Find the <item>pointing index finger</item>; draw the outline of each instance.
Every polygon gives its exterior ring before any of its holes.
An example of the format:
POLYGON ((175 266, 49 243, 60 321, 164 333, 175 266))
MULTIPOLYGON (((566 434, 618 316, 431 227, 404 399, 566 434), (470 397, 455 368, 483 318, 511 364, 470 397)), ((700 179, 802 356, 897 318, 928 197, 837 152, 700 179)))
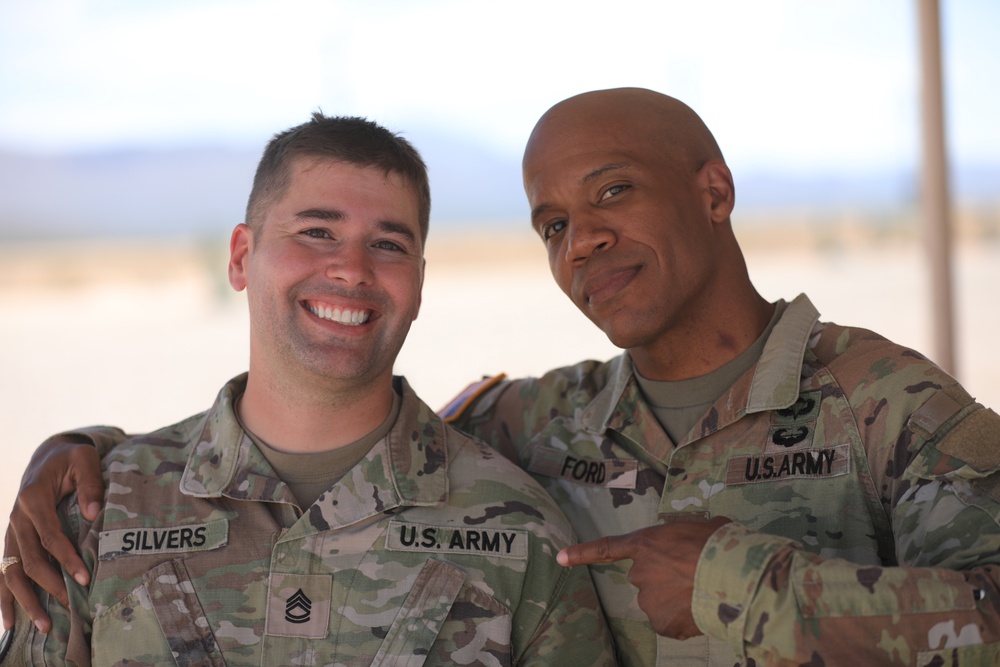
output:
POLYGON ((567 547, 560 552, 557 557, 559 564, 568 567, 580 565, 608 563, 633 558, 635 551, 629 535, 609 536, 567 547))

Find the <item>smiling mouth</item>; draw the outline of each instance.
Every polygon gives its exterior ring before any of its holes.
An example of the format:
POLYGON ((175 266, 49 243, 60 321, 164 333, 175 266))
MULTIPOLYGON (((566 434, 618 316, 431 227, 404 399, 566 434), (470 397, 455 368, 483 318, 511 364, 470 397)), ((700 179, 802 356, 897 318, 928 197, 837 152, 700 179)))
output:
POLYGON ((371 315, 371 310, 354 310, 343 308, 313 304, 306 304, 307 310, 319 318, 330 321, 349 326, 358 326, 367 322, 371 315))
POLYGON ((586 287, 584 295, 587 304, 593 306, 612 298, 632 280, 638 272, 638 267, 629 267, 629 268, 617 270, 606 273, 591 281, 586 287))

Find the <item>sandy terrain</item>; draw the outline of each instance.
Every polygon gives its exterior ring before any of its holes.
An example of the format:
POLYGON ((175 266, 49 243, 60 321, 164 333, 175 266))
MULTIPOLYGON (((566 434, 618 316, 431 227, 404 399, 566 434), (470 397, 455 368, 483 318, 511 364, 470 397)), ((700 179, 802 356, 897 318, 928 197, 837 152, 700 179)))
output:
MULTIPOLYGON (((0 418, 6 436, 0 500, 3 530, 21 472, 34 446, 48 434, 79 425, 111 422, 134 432, 153 429, 209 407, 221 383, 246 368, 247 348, 245 302, 225 282, 226 244, 134 243, 0 247, 0 418)), ((431 235, 422 312, 396 365, 431 406, 440 406, 467 383, 485 373, 533 374, 587 357, 606 358, 617 352, 570 304, 550 280, 540 241, 526 234, 495 234, 485 238, 431 235)), ((865 326, 927 353, 931 345, 922 248, 912 240, 791 229, 743 232, 751 274, 763 295, 771 300, 807 292, 827 320, 865 326)), ((995 233, 964 237, 957 247, 958 377, 987 405, 1000 408, 1000 357, 991 341, 1000 329, 1000 241, 995 233)))

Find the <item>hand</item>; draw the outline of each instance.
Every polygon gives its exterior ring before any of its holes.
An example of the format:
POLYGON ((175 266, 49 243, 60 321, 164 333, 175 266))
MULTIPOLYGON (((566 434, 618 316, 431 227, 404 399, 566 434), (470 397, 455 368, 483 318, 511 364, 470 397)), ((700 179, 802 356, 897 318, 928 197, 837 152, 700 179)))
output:
POLYGON ((606 563, 627 559, 634 561, 628 575, 629 581, 638 588, 637 604, 649 618, 655 632, 660 635, 682 640, 703 634, 694 621, 691 609, 694 586, 694 577, 699 557, 709 537, 720 527, 731 521, 724 517, 715 517, 707 521, 680 521, 647 527, 624 535, 608 537, 568 547, 558 554, 558 562, 565 566, 606 563))
POLYGON ((11 514, 5 540, 4 556, 17 556, 21 562, 8 567, 0 585, 0 609, 5 630, 13 627, 15 598, 42 633, 48 631, 52 625, 31 584, 32 579, 68 608, 68 597, 61 572, 49 562, 49 553, 81 586, 89 582, 89 572, 72 543, 64 534, 56 509, 61 499, 76 491, 85 517, 93 521, 99 514, 104 488, 97 451, 93 445, 76 442, 69 436, 56 436, 46 441, 36 450, 22 478, 20 491, 11 514))

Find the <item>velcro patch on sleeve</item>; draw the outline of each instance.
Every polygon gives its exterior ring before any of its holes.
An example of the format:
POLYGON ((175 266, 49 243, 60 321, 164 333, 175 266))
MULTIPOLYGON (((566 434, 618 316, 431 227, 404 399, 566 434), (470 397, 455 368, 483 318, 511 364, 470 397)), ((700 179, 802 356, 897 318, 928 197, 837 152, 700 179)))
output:
POLYGON ((991 409, 983 408, 966 417, 944 436, 937 446, 938 451, 964 462, 980 473, 992 472, 1000 469, 1000 416, 991 409))
POLYGON ((101 532, 99 539, 99 561, 124 556, 181 553, 211 550, 225 546, 228 541, 228 520, 223 519, 207 523, 167 526, 127 528, 101 532))
POLYGON ((485 378, 469 385, 446 405, 443 409, 438 411, 439 416, 447 422, 452 422, 458 419, 480 396, 498 383, 507 377, 504 373, 494 376, 485 378))
POLYGON ((923 431, 926 437, 932 437, 942 425, 961 410, 963 406, 960 402, 942 390, 928 400, 909 417, 909 426, 923 431))
POLYGON ((528 531, 521 529, 496 529, 430 525, 400 521, 394 521, 389 524, 386 546, 387 550, 446 553, 458 553, 467 555, 486 556, 523 560, 527 558, 528 550, 528 531))

